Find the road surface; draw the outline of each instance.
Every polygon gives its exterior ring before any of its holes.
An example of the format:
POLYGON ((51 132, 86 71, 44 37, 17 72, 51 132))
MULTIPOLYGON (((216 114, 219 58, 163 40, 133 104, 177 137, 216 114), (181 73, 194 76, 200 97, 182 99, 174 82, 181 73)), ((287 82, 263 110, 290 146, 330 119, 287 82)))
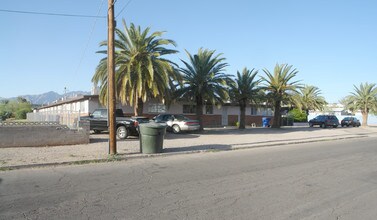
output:
POLYGON ((204 153, 132 160, 121 162, 20 170, 0 172, 0 219, 377 219, 377 138, 361 138, 349 140, 259 148, 233 151, 204 153))

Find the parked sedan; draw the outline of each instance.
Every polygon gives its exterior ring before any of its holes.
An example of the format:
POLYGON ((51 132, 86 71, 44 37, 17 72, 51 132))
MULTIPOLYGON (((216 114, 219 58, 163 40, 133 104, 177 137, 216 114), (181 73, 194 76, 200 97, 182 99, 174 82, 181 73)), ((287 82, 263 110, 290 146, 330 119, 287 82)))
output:
POLYGON ((153 120, 157 123, 163 123, 167 125, 167 130, 171 131, 174 133, 179 133, 182 131, 190 131, 199 130, 200 126, 198 120, 193 120, 188 118, 183 115, 179 114, 161 114, 156 116, 153 120))
POLYGON ((343 127, 345 126, 350 127, 348 126, 359 127, 361 125, 360 121, 355 117, 345 117, 341 122, 341 126, 343 127))

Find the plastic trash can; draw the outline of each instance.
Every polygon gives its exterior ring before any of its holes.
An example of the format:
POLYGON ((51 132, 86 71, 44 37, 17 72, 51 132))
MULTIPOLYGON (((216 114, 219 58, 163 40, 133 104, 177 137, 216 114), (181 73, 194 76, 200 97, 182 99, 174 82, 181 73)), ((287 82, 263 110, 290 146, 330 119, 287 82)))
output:
POLYGON ((271 118, 263 117, 262 120, 262 126, 265 127, 270 127, 270 122, 271 118))
POLYGON ((139 124, 140 140, 140 152, 144 154, 161 153, 162 153, 163 149, 163 142, 164 136, 166 132, 166 125, 162 125, 157 123, 151 122, 152 123, 147 123, 139 124))

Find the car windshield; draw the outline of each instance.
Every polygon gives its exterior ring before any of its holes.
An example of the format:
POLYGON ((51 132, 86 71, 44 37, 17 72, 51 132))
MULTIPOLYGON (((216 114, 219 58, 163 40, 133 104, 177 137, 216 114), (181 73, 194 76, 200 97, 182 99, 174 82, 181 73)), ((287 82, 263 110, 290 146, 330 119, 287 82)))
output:
POLYGON ((179 121, 185 121, 190 120, 190 119, 182 115, 174 115, 175 119, 179 121))

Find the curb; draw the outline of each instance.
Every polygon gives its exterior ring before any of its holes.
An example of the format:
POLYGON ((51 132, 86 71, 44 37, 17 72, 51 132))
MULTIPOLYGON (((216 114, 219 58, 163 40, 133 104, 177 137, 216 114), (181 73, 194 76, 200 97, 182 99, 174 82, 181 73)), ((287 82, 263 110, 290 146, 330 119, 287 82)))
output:
POLYGON ((277 141, 273 143, 266 142, 242 146, 243 147, 237 147, 232 144, 230 149, 217 149, 215 148, 211 149, 199 150, 176 152, 172 152, 152 154, 142 154, 135 156, 114 156, 113 158, 103 159, 82 160, 65 162, 42 163, 38 164, 30 164, 10 166, 6 166, 0 167, 0 172, 15 170, 35 168, 55 167, 59 166, 80 165, 90 164, 97 163, 104 163, 125 161, 135 159, 151 158, 160 157, 164 157, 189 154, 202 153, 223 152, 227 151, 244 150, 257 148, 278 146, 299 144, 321 142, 338 140, 353 139, 371 137, 365 134, 361 134, 363 135, 344 137, 307 140, 277 141))

